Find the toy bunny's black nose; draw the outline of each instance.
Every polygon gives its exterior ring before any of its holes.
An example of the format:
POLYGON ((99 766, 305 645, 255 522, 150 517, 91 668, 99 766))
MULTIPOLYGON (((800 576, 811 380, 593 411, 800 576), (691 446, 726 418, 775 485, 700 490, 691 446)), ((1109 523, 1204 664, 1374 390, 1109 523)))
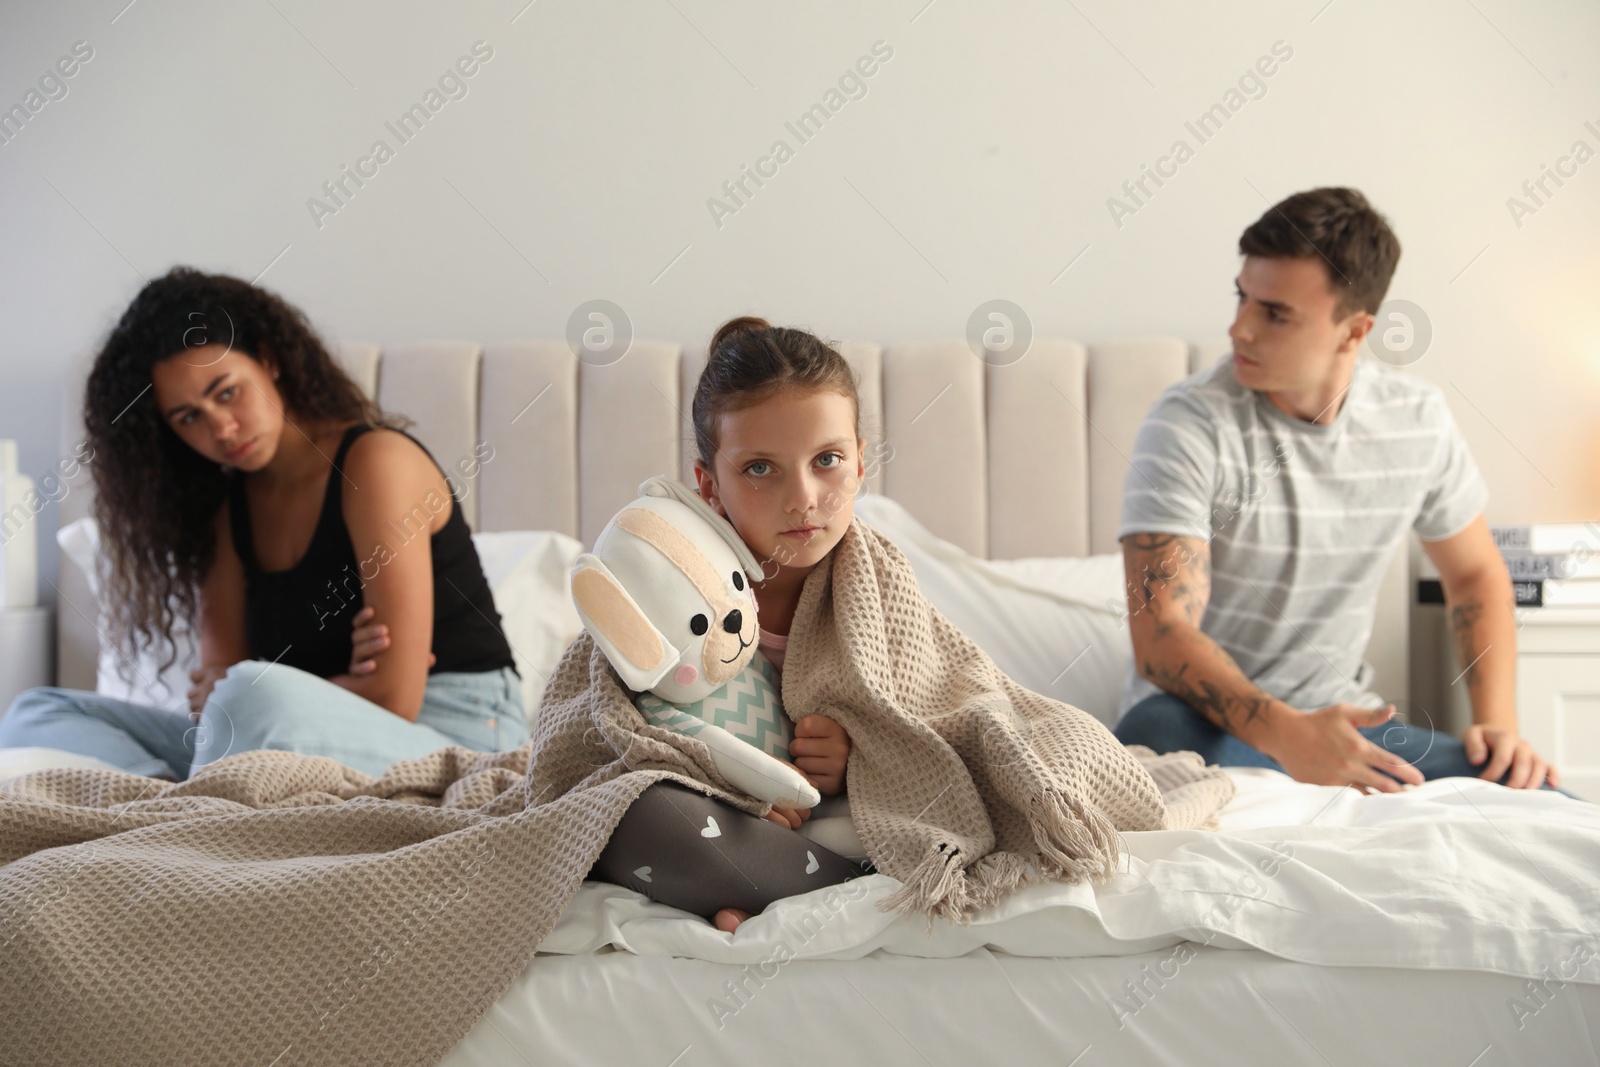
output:
POLYGON ((736 634, 740 632, 742 628, 742 612, 738 609, 733 609, 723 620, 722 627, 726 632, 736 634))

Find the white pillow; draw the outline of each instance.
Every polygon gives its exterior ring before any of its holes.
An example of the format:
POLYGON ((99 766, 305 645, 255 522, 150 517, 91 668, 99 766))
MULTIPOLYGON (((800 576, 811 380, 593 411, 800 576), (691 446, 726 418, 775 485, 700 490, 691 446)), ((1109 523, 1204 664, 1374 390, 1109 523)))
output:
POLYGON ((1131 641, 1123 619, 1123 570, 1121 556, 1110 554, 1079 558, 1038 558, 1004 561, 980 559, 933 535, 900 504, 879 494, 862 494, 855 502, 856 515, 890 539, 910 561, 921 589, 935 607, 994 659, 1001 670, 1025 688, 1083 709, 1111 727, 1117 718, 1132 657, 1131 641))
MULTIPOLYGON (((570 569, 583 547, 577 539, 552 531, 514 531, 473 534, 474 541, 522 681, 521 690, 531 730, 546 682, 564 650, 582 628, 570 596, 570 569)), ((126 684, 117 673, 118 656, 102 627, 96 692, 125 701, 184 710, 190 670, 199 662, 195 643, 180 621, 174 633, 180 655, 168 672, 158 672, 158 656, 148 649, 135 658, 133 681, 126 684)), ((100 584, 97 561, 101 559, 97 526, 93 517, 84 517, 57 531, 61 551, 85 574, 98 602, 100 584)))
MULTIPOLYGON (((188 672, 200 663, 196 642, 180 619, 174 628, 177 656, 172 666, 165 672, 159 670, 161 657, 155 649, 143 648, 133 658, 129 681, 124 681, 117 668, 128 671, 128 664, 118 664, 122 657, 110 640, 101 609, 95 623, 99 639, 96 693, 134 703, 179 710, 187 709, 187 692, 191 685, 188 672)), ((57 530, 56 538, 61 551, 85 576, 95 603, 99 604, 101 585, 100 566, 104 558, 100 551, 98 527, 94 517, 85 517, 57 530)), ((156 647, 165 650, 164 642, 156 647)))
POLYGON ((583 628, 570 593, 570 572, 583 548, 581 541, 555 531, 511 531, 473 534, 474 541, 521 678, 521 689, 530 731, 534 725, 542 693, 563 652, 583 628))

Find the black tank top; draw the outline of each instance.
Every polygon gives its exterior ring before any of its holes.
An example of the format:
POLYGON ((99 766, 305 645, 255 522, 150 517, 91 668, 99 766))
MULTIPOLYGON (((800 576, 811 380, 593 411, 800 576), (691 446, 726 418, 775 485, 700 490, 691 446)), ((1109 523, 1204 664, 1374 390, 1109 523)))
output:
MULTIPOLYGON (((370 580, 389 556, 430 524, 427 505, 416 520, 392 520, 384 546, 359 563, 342 512, 342 466, 354 439, 375 427, 359 424, 346 430, 333 461, 320 514, 307 553, 286 571, 264 571, 258 564, 242 477, 233 478, 229 502, 232 539, 246 575, 245 616, 247 642, 251 658, 281 662, 325 678, 349 672, 352 651, 352 619, 363 605, 363 577, 370 580)), ((515 664, 470 534, 452 489, 447 524, 430 537, 433 577, 432 651, 438 661, 429 672, 484 672, 515 664)))

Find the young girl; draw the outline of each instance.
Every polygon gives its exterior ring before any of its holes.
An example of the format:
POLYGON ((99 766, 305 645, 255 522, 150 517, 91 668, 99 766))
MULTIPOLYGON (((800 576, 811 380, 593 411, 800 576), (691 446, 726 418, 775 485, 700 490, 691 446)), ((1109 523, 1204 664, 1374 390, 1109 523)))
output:
MULTIPOLYGON (((854 498, 865 477, 856 382, 850 367, 836 350, 804 330, 773 327, 758 318, 736 318, 717 330, 692 405, 697 451, 695 473, 701 497, 730 521, 763 566, 764 579, 753 583, 758 609, 759 649, 782 675, 788 633, 806 576, 837 546, 852 522, 854 498)), ((620 823, 590 876, 634 888, 659 901, 712 917, 717 928, 730 931, 773 900, 833 884, 862 873, 855 865, 795 832, 811 812, 774 809, 767 823, 676 784, 660 783, 647 788, 620 823), (710 814, 722 830, 717 850, 727 869, 684 864, 681 857, 701 847, 697 839, 710 814), (822 868, 806 875, 809 851, 822 868), (652 872, 648 883, 636 875, 641 869, 652 872)), ((790 752, 796 766, 825 797, 843 793, 850 742, 843 728, 826 716, 810 715, 797 722, 790 752)))
POLYGON ((95 511, 110 571, 106 600, 120 649, 164 646, 167 666, 177 656, 172 630, 180 614, 198 634, 201 666, 191 673, 188 714, 53 687, 21 693, 0 723, 0 746, 42 745, 98 757, 129 771, 176 781, 224 755, 261 747, 324 755, 376 776, 393 762, 457 744, 482 752, 514 749, 529 738, 510 648, 454 492, 428 452, 361 392, 312 332, 303 315, 273 295, 237 279, 178 268, 144 287, 114 329, 90 372, 83 411, 97 492, 95 511))
MULTIPOLYGON (((764 566, 755 587, 761 653, 786 666, 780 695, 797 728, 789 753, 822 794, 839 794, 850 772, 851 824, 873 866, 901 883, 878 908, 965 919, 1037 880, 1077 881, 1112 877, 1122 856, 1121 830, 1204 828, 1233 794, 1231 779, 1183 754, 1158 765, 1166 789, 1182 802, 1169 809, 1152 770, 1090 714, 1023 688, 922 596, 908 559, 880 533, 854 520, 853 501, 865 475, 855 382, 841 355, 804 331, 773 328, 761 320, 736 319, 718 330, 692 406, 697 442, 696 480, 702 497, 729 520, 764 566)), ((808 812, 777 811, 766 821, 665 778, 635 792, 589 873, 698 914, 729 931, 773 901, 841 882, 863 871, 800 832, 808 812)), ((631 698, 588 635, 579 635, 549 681, 528 776, 567 794, 590 789, 599 804, 634 770, 701 777, 692 752, 636 729, 631 698)))

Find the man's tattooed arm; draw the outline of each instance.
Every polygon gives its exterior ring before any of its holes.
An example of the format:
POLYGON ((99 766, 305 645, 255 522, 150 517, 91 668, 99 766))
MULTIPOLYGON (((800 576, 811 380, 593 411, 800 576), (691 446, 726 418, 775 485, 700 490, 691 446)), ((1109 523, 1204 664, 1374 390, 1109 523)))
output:
POLYGON ((1464 665, 1463 674, 1466 680, 1469 694, 1480 686, 1481 676, 1478 670, 1478 662, 1487 649, 1479 650, 1480 636, 1477 632, 1485 615, 1485 606, 1480 599, 1465 598, 1460 602, 1450 604, 1449 618, 1450 628, 1459 662, 1464 665))
POLYGON ((1130 535, 1123 539, 1125 568, 1131 618, 1147 615, 1159 635, 1165 636, 1176 621, 1198 628, 1210 595, 1211 579, 1209 546, 1204 540, 1176 535, 1143 533, 1130 535))
MULTIPOLYGON (((1221 686, 1206 679, 1189 677, 1190 662, 1185 661, 1176 666, 1161 661, 1141 660, 1141 673, 1164 691, 1178 697, 1220 728, 1236 736, 1255 722, 1274 701, 1264 693, 1258 696, 1230 693, 1221 686)), ((1226 658, 1226 653, 1217 647, 1218 654, 1226 658)), ((1210 642, 1202 633, 1201 639, 1210 642)))
POLYGON ((1163 690, 1183 700, 1219 728, 1247 740, 1267 727, 1271 708, 1279 702, 1252 684, 1228 653, 1199 629, 1211 592, 1211 562, 1209 544, 1204 539, 1159 533, 1131 534, 1122 539, 1131 637, 1140 674, 1163 690))

